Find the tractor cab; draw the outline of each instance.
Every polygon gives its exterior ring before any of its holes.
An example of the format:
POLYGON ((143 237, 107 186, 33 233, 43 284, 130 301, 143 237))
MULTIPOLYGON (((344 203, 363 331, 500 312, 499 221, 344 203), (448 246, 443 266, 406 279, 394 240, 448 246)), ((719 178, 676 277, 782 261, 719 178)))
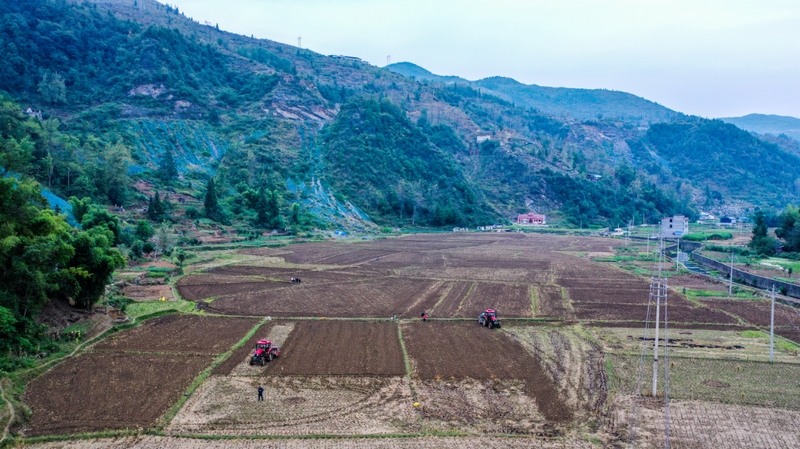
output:
POLYGON ((486 309, 480 315, 478 319, 478 323, 484 326, 491 328, 500 327, 500 323, 497 316, 497 312, 493 309, 486 309))
POLYGON ((268 351, 271 347, 271 341, 269 340, 259 340, 256 345, 255 349, 255 353, 260 355, 261 354, 268 351))

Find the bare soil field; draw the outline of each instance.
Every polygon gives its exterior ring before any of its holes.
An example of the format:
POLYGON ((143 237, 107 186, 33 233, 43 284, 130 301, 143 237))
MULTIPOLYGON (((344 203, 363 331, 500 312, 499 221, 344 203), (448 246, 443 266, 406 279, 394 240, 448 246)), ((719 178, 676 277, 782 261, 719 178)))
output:
POLYGON ((137 301, 152 301, 157 300, 163 297, 167 298, 168 300, 175 299, 171 287, 168 285, 127 285, 122 291, 124 295, 137 301))
POLYGON ((476 318, 484 309, 497 309, 502 317, 522 317, 529 318, 533 316, 531 294, 529 285, 521 285, 497 283, 476 282, 471 292, 462 302, 455 316, 465 318, 476 318))
POLYGON ((203 284, 195 283, 186 285, 180 284, 176 287, 182 298, 189 301, 198 301, 209 298, 225 295, 255 291, 267 290, 272 288, 283 287, 283 284, 272 281, 264 281, 262 282, 245 282, 211 283, 203 284))
POLYGON ((167 432, 209 435, 355 435, 420 432, 420 427, 407 377, 296 376, 240 377, 213 376, 198 389, 167 428, 167 432), (264 401, 257 401, 257 389, 261 385, 264 389, 264 401))
POLYGON ((214 310, 225 314, 289 317, 359 317, 386 318, 396 315, 400 316, 422 297, 426 297, 437 281, 430 280, 388 277, 370 279, 354 282, 328 283, 311 283, 305 282, 285 288, 224 296, 217 299, 211 304, 214 310))
POLYGON ((111 439, 64 441, 32 444, 28 447, 36 449, 128 449, 253 449, 257 448, 268 449, 596 449, 597 445, 578 437, 568 438, 548 439, 525 436, 499 438, 495 436, 445 436, 360 438, 350 439, 343 438, 263 439, 228 439, 220 440, 154 436, 136 436, 111 439))
MULTIPOLYGON (((647 315, 647 304, 641 304, 573 302, 576 318, 583 320, 634 321, 644 322, 647 315)), ((682 323, 738 324, 737 320, 722 312, 702 307, 697 307, 669 304, 668 317, 671 322, 682 323)), ((655 306, 651 311, 651 320, 655 320, 655 306)))
POLYGON ((359 249, 357 250, 316 260, 314 264, 331 265, 352 265, 374 260, 379 260, 384 257, 394 254, 396 251, 359 249))
POLYGON ((110 336, 93 346, 94 350, 117 351, 140 351, 206 354, 220 354, 227 351, 259 322, 252 318, 230 318, 172 314, 148 320, 141 325, 110 336))
POLYGON ((23 398, 33 412, 24 434, 28 436, 63 434, 114 429, 148 428, 173 405, 198 373, 212 362, 209 356, 136 354, 118 353, 89 353, 68 359, 47 373, 28 384, 23 398))
MULTIPOLYGON (((771 301, 767 300, 743 300, 709 299, 702 302, 712 308, 720 309, 738 316, 752 324, 761 327, 769 327, 770 323, 771 307, 771 301)), ((800 324, 800 315, 796 314, 790 307, 776 302, 775 309, 775 326, 789 326, 800 324)))
POLYGON ((230 375, 235 368, 244 361, 249 359, 257 342, 266 336, 275 323, 274 322, 270 322, 261 325, 253 336, 242 346, 237 349, 225 360, 214 368, 211 373, 213 375, 230 375))
POLYGON ((415 383, 424 430, 430 432, 456 432, 470 434, 545 434, 547 422, 539 412, 536 401, 526 394, 526 382, 519 380, 494 380, 459 379, 442 381, 424 380, 415 383))
POLYGON ((669 279, 669 286, 678 289, 685 288, 689 289, 727 292, 728 288, 725 284, 711 279, 706 276, 695 274, 685 274, 678 276, 674 276, 669 279))
POLYGON ((574 314, 572 308, 561 287, 556 285, 542 285, 538 286, 534 286, 535 310, 535 316, 540 317, 553 317, 567 319, 574 319, 574 314))
POLYGON ((453 282, 451 288, 445 297, 440 302, 437 306, 432 309, 429 313, 432 317, 455 317, 459 311, 460 306, 465 297, 470 293, 475 283, 473 282, 453 282))
POLYGON ((300 321, 295 323, 293 330, 281 348, 283 354, 263 369, 263 374, 294 375, 340 375, 397 376, 405 374, 405 368, 396 323, 390 322, 326 321, 300 321))
POLYGON ((540 413, 549 421, 561 421, 571 419, 572 413, 559 398, 559 393, 556 386, 545 373, 540 361, 523 348, 520 344, 498 332, 493 332, 475 323, 418 322, 402 326, 405 343, 412 365, 414 375, 424 380, 463 379, 521 380, 525 382, 527 393, 535 399, 540 413))

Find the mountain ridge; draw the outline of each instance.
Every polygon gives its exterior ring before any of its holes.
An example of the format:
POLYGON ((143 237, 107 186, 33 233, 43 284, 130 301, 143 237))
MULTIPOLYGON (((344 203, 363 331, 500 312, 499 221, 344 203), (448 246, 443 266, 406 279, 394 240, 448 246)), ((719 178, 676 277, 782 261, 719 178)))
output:
POLYGON ((454 83, 464 83, 501 98, 549 114, 583 120, 592 120, 600 118, 617 119, 642 124, 649 124, 674 120, 684 115, 656 103, 626 92, 601 89, 592 89, 538 86, 534 84, 527 85, 509 77, 494 76, 472 81, 456 76, 443 76, 434 74, 426 69, 410 62, 398 62, 383 68, 415 79, 447 84, 454 83))

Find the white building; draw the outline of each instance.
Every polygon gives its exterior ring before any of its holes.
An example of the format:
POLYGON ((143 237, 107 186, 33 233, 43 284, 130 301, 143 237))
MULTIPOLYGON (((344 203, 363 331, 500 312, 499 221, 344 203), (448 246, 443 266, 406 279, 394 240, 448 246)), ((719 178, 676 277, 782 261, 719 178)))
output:
POLYGON ((675 215, 677 216, 667 217, 662 219, 660 236, 664 238, 680 238, 689 233, 689 218, 682 215, 675 215))

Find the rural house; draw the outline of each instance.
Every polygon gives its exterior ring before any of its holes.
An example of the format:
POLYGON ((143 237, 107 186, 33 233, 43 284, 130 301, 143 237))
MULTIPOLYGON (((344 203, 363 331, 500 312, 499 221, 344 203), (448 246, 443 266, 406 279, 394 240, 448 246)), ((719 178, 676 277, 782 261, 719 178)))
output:
POLYGON ((662 219, 661 230, 660 237, 669 238, 679 238, 689 233, 689 218, 682 215, 676 215, 671 217, 666 217, 662 219))
POLYGON ((542 225, 546 224, 545 215, 538 214, 532 213, 527 213, 525 214, 521 214, 518 216, 517 223, 521 225, 542 225))

